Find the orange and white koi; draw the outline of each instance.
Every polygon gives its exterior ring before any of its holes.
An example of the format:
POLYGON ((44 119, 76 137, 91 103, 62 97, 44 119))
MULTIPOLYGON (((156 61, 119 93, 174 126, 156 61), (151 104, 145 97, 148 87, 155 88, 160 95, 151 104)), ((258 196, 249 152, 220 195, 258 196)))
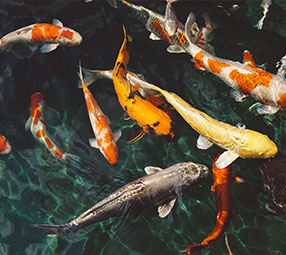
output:
POLYGON ((216 224, 213 230, 200 244, 192 245, 188 245, 185 251, 189 255, 193 255, 205 247, 209 245, 209 243, 214 241, 218 239, 223 233, 225 229, 229 223, 232 215, 233 206, 232 202, 231 189, 231 184, 234 182, 242 183, 245 181, 239 177, 232 177, 231 172, 231 165, 224 168, 218 169, 215 164, 220 155, 218 154, 213 163, 212 167, 214 183, 211 190, 215 192, 215 194, 217 213, 216 224))
MULTIPOLYGON (((142 6, 138 6, 134 4, 128 2, 124 0, 118 0, 123 4, 128 7, 135 11, 136 16, 140 22, 144 24, 147 30, 151 32, 151 33, 149 38, 153 40, 162 40, 166 41, 171 44, 167 49, 168 52, 173 53, 189 53, 189 43, 185 35, 185 31, 184 26, 177 18, 174 10, 171 4, 179 0, 166 0, 167 2, 165 13, 165 15, 162 15, 146 8, 142 6)), ((212 46, 207 43, 211 40, 209 38, 210 32, 214 30, 214 26, 207 14, 206 14, 205 17, 206 27, 200 31, 196 24, 189 30, 195 35, 194 42, 199 46, 213 54, 214 50, 212 46)))
POLYGON ((216 166, 219 168, 223 168, 229 165, 239 157, 246 158, 267 158, 274 157, 278 151, 276 144, 267 136, 256 131, 244 128, 245 127, 236 127, 226 123, 219 121, 200 111, 193 107, 176 94, 162 89, 152 84, 146 82, 134 77, 130 77, 131 81, 136 83, 143 88, 159 92, 164 96, 168 103, 172 105, 191 127, 200 134, 200 135, 197 141, 197 148, 206 150, 214 144, 226 150, 219 158, 216 162, 216 166))
POLYGON ((118 159, 118 151, 115 143, 121 135, 121 131, 120 130, 113 134, 108 120, 102 111, 89 90, 85 83, 82 74, 82 70, 80 66, 79 76, 80 76, 82 87, 85 99, 90 120, 95 137, 90 139, 89 140, 91 146, 99 149, 101 152, 110 163, 113 164, 117 163, 118 159))
POLYGON ((229 60, 217 57, 209 53, 191 42, 191 37, 188 31, 194 22, 195 18, 194 14, 190 13, 185 25, 186 35, 189 41, 189 51, 193 58, 196 68, 203 70, 207 70, 224 81, 229 86, 233 89, 231 93, 236 101, 242 101, 246 96, 250 95, 263 104, 256 110, 260 114, 274 114, 281 108, 286 108, 286 81, 284 77, 278 73, 277 75, 268 72, 257 67, 249 51, 244 51, 243 64, 239 62, 229 60))
POLYGON ((10 153, 12 148, 8 141, 5 137, 6 136, 4 136, 0 134, 0 154, 8 154, 10 153))
POLYGON ((55 50, 59 45, 66 46, 72 46, 79 45, 82 41, 82 36, 77 32, 69 28, 63 26, 63 25, 58 19, 54 19, 52 24, 47 24, 43 23, 35 24, 30 25, 9 33, 0 39, 0 51, 8 48, 15 43, 25 43, 32 44, 37 46, 41 46, 40 50, 43 54, 55 50))
MULTIPOLYGON (((174 113, 169 107, 167 104, 158 93, 153 93, 149 90, 146 90, 146 91, 139 86, 135 83, 131 83, 132 90, 133 92, 137 91, 150 102, 157 107, 164 111, 171 117, 175 114, 174 113)), ((82 68, 82 71, 84 78, 86 86, 90 85, 94 82, 99 79, 113 79, 113 70, 94 70, 90 69, 82 68)), ((131 77, 137 77, 144 80, 144 79, 143 75, 134 73, 129 71, 128 70, 126 76, 128 80, 130 76, 131 77)), ((80 89, 82 87, 81 82, 79 85, 80 89)))
POLYGON ((31 96, 30 111, 30 116, 26 123, 25 127, 26 131, 29 129, 36 140, 45 145, 45 146, 53 156, 59 159, 64 159, 66 158, 68 154, 61 151, 55 144, 49 136, 46 129, 46 125, 43 118, 43 110, 45 103, 45 98, 43 94, 38 92, 31 96))
POLYGON ((113 81, 115 90, 118 97, 118 101, 122 107, 131 119, 135 120, 138 125, 142 128, 142 133, 141 138, 146 132, 155 136, 161 136, 169 140, 169 141, 173 141, 175 137, 174 126, 174 122, 167 113, 157 107, 143 97, 132 85, 127 78, 127 65, 129 61, 129 50, 132 39, 131 37, 126 35, 125 27, 124 30, 124 40, 118 55, 113 72, 113 81))

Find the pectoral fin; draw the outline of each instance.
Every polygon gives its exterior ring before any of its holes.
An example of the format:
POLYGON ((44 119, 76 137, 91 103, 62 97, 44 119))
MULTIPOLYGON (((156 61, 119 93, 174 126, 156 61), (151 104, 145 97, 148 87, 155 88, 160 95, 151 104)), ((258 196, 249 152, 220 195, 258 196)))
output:
POLYGON ((153 33, 151 33, 149 37, 151 40, 161 40, 158 36, 153 33))
POLYGON ((216 167, 220 169, 223 168, 224 168, 228 166, 239 157, 239 155, 231 151, 226 151, 222 153, 219 157, 215 163, 216 167))
POLYGON ((127 143, 130 144, 135 142, 141 139, 145 134, 145 133, 142 129, 142 128, 137 125, 136 125, 132 127, 129 134, 129 138, 127 143))
POLYGON ((40 49, 41 53, 47 53, 52 51, 56 49, 56 48, 60 45, 55 43, 52 43, 48 44, 44 44, 40 49))
POLYGON ((162 168, 158 167, 150 166, 148 166, 144 168, 144 171, 149 175, 157 172, 163 170, 162 168))
POLYGON ((253 66, 251 67, 256 67, 256 65, 254 61, 251 53, 247 50, 245 50, 243 54, 243 63, 246 65, 253 66))
POLYGON ((167 48, 167 52, 172 53, 186 53, 186 51, 181 47, 175 45, 171 45, 167 48))
POLYGON ((174 206, 175 202, 176 202, 176 198, 158 207, 158 209, 159 217, 162 218, 166 217, 171 211, 174 206))
POLYGON ((61 27, 63 27, 63 23, 59 20, 55 18, 54 18, 52 22, 53 24, 53 25, 61 27))
POLYGON ((197 144, 197 148, 204 150, 206 150, 210 148, 213 144, 213 142, 212 142, 208 139, 205 137, 201 135, 198 137, 197 144))
POLYGON ((25 125, 25 131, 28 131, 30 129, 32 122, 33 118, 32 120, 32 116, 30 116, 26 122, 25 125))
POLYGON ((113 134, 113 139, 115 143, 117 142, 120 137, 121 137, 122 133, 120 129, 116 130, 113 134))
POLYGON ((259 106, 256 110, 258 114, 275 114, 279 109, 279 107, 272 106, 268 105, 262 105, 260 106, 259 106))
POLYGON ((248 96, 239 91, 235 90, 231 90, 230 92, 230 96, 237 102, 243 102, 247 97, 248 96))
POLYGON ((99 149, 99 146, 97 142, 96 138, 90 138, 89 140, 90 146, 94 148, 99 149))

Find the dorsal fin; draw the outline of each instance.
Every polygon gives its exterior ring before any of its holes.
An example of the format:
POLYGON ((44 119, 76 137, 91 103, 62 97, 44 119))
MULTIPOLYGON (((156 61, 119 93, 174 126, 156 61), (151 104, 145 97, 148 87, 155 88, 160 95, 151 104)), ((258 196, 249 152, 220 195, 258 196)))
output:
POLYGON ((148 175, 151 174, 155 173, 162 170, 162 168, 158 167, 150 166, 148 166, 144 168, 144 170, 148 175))
POLYGON ((243 62, 245 65, 249 65, 253 67, 256 67, 256 65, 251 54, 248 50, 245 50, 243 54, 243 62))

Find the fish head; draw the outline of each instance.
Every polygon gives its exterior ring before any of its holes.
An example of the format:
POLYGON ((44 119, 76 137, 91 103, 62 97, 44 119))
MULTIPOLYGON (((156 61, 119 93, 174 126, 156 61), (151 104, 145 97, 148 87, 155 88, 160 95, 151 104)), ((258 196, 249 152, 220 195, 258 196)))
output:
POLYGON ((207 177, 209 172, 208 167, 202 164, 197 164, 193 162, 189 161, 191 162, 186 162, 177 164, 175 165, 180 175, 180 185, 182 189, 189 188, 198 183, 203 179, 207 177))

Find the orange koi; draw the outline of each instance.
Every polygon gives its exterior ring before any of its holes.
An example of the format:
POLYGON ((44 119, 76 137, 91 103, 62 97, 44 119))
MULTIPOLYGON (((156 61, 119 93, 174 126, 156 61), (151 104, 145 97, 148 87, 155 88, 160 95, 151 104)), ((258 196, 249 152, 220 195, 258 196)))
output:
POLYGON ((31 43, 37 46, 42 45, 40 49, 41 53, 46 53, 55 50, 59 45, 66 46, 72 46, 79 45, 82 41, 82 36, 77 32, 69 28, 63 26, 63 25, 58 19, 54 19, 52 24, 47 24, 43 23, 30 25, 9 33, 0 39, 0 51, 10 47, 15 43, 31 43))
MULTIPOLYGON (((166 0, 167 2, 165 13, 165 15, 162 15, 146 8, 142 6, 138 6, 127 1, 123 0, 117 0, 124 5, 128 7, 135 12, 136 16, 141 23, 143 23, 148 31, 151 32, 149 38, 153 40, 162 40, 166 41, 171 44, 166 50, 170 53, 189 53, 189 43, 186 37, 185 32, 184 26, 177 18, 174 10, 172 7, 172 3, 179 1, 177 0, 166 0)), ((215 28, 207 15, 205 16, 206 27, 200 30, 196 24, 189 30, 196 36, 196 40, 193 42, 200 47, 208 51, 212 54, 214 53, 214 49, 208 42, 210 41, 209 36, 210 32, 215 28)))
POLYGON ((119 102, 122 107, 131 119, 135 120, 138 125, 142 128, 142 134, 148 133, 157 136, 161 136, 171 141, 175 138, 174 123, 170 116, 162 110, 153 105, 152 103, 147 100, 131 85, 127 79, 127 73, 126 69, 129 61, 129 50, 132 39, 131 37, 126 35, 125 27, 124 30, 124 40, 121 48, 118 55, 113 72, 113 81, 115 90, 118 97, 119 102))
POLYGON ((196 69, 207 70, 224 81, 229 86, 233 89, 231 94, 234 99, 239 102, 243 101, 246 96, 250 95, 263 104, 256 110, 260 114, 274 114, 281 108, 286 108, 286 81, 282 74, 282 71, 278 72, 277 75, 268 72, 257 67, 249 51, 244 51, 243 63, 233 61, 217 57, 204 50, 193 43, 189 30, 192 26, 195 20, 195 15, 191 12, 185 24, 185 29, 189 44, 190 53, 193 57, 196 69))
POLYGON ((45 103, 45 99, 43 94, 38 92, 39 93, 36 93, 31 96, 30 111, 30 116, 26 123, 25 127, 26 131, 29 129, 36 140, 45 145, 46 147, 53 156, 59 159, 64 159, 66 158, 68 154, 61 151, 55 144, 49 136, 47 132, 43 117, 43 110, 45 103))
POLYGON ((5 137, 6 136, 4 136, 0 134, 0 154, 8 154, 10 153, 12 148, 8 141, 5 137))
POLYGON ((233 182, 237 182, 241 183, 245 181, 239 177, 232 177, 231 172, 231 165, 224 168, 217 168, 215 164, 220 155, 219 153, 212 164, 212 169, 214 182, 212 188, 215 193, 216 204, 217 210, 217 215, 216 224, 213 230, 200 244, 192 245, 188 245, 184 251, 189 255, 197 254, 200 250, 209 245, 209 243, 214 241, 218 239, 223 233, 230 221, 232 214, 233 207, 232 203, 231 190, 231 185, 233 182))
POLYGON ((93 147, 98 148, 108 161, 112 164, 117 163, 118 159, 118 151, 115 143, 121 135, 121 130, 118 131, 113 135, 109 122, 92 95, 85 83, 82 74, 81 66, 79 73, 82 85, 84 95, 89 116, 90 121, 93 129, 94 134, 96 138, 89 139, 90 145, 93 147))

